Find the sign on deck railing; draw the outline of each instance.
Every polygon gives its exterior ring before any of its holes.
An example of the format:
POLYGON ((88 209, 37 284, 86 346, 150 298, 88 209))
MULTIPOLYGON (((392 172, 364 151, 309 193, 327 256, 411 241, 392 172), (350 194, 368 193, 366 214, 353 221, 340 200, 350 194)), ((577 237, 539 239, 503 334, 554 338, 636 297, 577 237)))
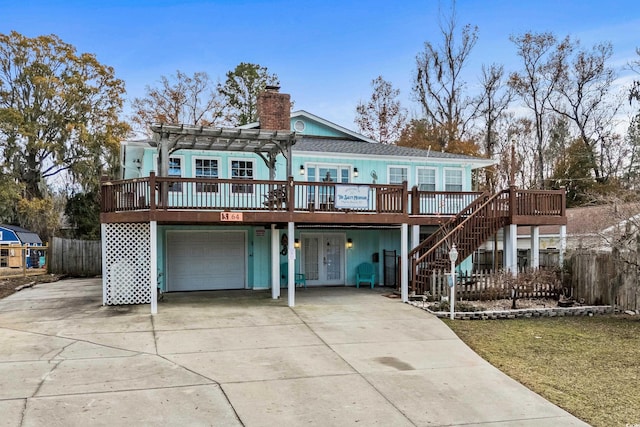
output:
POLYGON ((357 186, 353 185, 335 185, 335 207, 338 209, 367 209, 369 206, 369 201, 370 187, 361 185, 357 186))

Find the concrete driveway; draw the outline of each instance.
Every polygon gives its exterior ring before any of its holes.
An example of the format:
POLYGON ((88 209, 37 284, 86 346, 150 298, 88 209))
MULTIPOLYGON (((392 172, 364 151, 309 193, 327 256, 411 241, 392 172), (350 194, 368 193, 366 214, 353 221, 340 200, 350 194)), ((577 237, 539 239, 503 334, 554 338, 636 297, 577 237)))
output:
POLYGON ((35 286, 0 301, 0 426, 174 425, 255 426, 371 426, 430 426, 453 425, 522 426, 574 426, 586 425, 495 369, 462 343, 441 321, 423 311, 384 296, 386 291, 361 288, 313 288, 297 291, 296 308, 286 307, 286 300, 270 300, 270 292, 246 291, 170 294, 159 305, 159 313, 151 317, 148 306, 101 307, 101 280, 74 279, 35 286))

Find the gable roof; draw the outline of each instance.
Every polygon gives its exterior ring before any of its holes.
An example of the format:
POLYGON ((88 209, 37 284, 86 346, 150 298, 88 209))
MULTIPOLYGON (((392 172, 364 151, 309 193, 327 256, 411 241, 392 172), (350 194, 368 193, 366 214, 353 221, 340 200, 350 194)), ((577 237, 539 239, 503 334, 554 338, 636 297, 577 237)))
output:
POLYGON ((0 228, 4 228, 11 231, 15 233, 21 243, 35 243, 42 244, 42 240, 40 238, 37 234, 33 232, 18 226, 10 225, 0 224, 0 228))
MULTIPOLYGON (((302 118, 312 121, 332 129, 338 133, 344 134, 343 139, 361 141, 371 143, 378 143, 378 141, 370 138, 322 118, 304 110, 298 110, 291 113, 292 131, 294 120, 302 118)), ((304 132, 298 132, 303 135, 304 135, 304 132)))
POLYGON ((404 157, 414 159, 418 158, 423 161, 427 158, 442 160, 449 160, 457 162, 467 162, 471 165, 473 169, 493 165, 497 161, 464 155, 405 147, 391 144, 369 143, 359 141, 328 139, 320 137, 304 137, 297 137, 297 143, 291 147, 294 153, 304 152, 315 153, 321 152, 363 156, 404 157))
MULTIPOLYGON (((358 133, 308 112, 304 110, 298 110, 291 113, 290 118, 290 130, 295 131, 294 124, 297 120, 303 119, 303 121, 314 122, 331 130, 335 133, 337 138, 348 140, 352 140, 370 143, 378 143, 375 140, 358 133)), ((240 129, 257 129, 261 126, 259 122, 254 122, 239 126, 238 127, 240 129)), ((298 131, 297 135, 309 135, 302 131, 298 131)), ((325 135, 315 135, 325 137, 325 135)))

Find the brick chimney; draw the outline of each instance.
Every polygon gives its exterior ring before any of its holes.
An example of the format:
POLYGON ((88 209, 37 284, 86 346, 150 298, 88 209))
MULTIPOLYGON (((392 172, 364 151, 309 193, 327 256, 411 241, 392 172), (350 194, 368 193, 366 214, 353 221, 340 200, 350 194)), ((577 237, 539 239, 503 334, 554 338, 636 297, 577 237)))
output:
POLYGON ((257 111, 261 129, 274 130, 283 130, 290 131, 291 127, 290 122, 290 110, 291 108, 290 95, 279 93, 280 86, 267 86, 264 91, 259 94, 257 100, 257 111))

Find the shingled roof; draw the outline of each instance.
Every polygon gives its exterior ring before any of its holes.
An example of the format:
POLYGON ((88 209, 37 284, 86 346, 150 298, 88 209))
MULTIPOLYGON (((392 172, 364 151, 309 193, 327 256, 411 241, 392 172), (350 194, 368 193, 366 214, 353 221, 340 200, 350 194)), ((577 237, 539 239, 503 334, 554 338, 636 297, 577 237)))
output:
POLYGON ((298 137, 295 144, 292 148, 293 151, 334 153, 360 155, 368 155, 389 157, 390 156, 419 158, 422 160, 428 158, 454 160, 481 163, 480 167, 490 165, 496 163, 493 160, 480 158, 464 155, 405 147, 390 144, 370 143, 358 141, 329 139, 325 138, 303 137, 298 137))
POLYGON ((4 228, 14 232, 22 244, 42 244, 42 240, 40 238, 36 233, 18 226, 12 225, 0 224, 0 228, 4 228))

